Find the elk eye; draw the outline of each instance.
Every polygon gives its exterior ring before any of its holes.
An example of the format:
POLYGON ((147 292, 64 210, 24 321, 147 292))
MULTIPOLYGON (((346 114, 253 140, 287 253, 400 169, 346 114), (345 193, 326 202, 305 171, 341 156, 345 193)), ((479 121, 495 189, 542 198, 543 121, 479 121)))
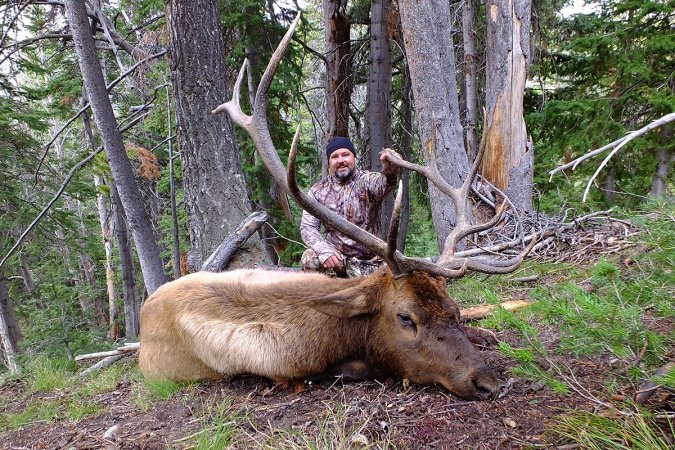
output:
POLYGON ((413 320, 409 315, 403 314, 397 314, 397 316, 401 323, 405 326, 410 327, 416 329, 416 326, 413 320))

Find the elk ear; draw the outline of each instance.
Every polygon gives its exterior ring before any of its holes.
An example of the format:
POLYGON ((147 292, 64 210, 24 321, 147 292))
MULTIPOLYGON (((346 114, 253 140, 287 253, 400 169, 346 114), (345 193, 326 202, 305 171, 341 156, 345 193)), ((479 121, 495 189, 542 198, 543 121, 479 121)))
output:
POLYGON ((363 286, 359 285, 344 289, 326 296, 309 300, 308 306, 322 313, 339 318, 345 318, 375 312, 375 307, 374 296, 366 289, 363 286))

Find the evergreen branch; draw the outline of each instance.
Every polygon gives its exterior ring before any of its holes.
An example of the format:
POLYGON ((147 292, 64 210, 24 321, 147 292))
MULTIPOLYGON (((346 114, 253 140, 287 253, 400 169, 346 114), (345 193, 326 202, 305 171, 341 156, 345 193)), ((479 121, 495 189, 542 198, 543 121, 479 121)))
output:
MULTIPOLYGON (((73 166, 57 191, 52 198, 31 223, 21 235, 17 241, 0 262, 0 269, 2 268, 10 256, 15 252, 25 239, 27 236, 44 217, 51 208, 61 196, 76 173, 104 149, 105 148, 101 145, 93 152, 74 166, 73 166)), ((119 129, 122 133, 130 129, 143 119, 146 116, 144 115, 138 117, 133 121, 124 127, 119 129)))
MULTIPOLYGON (((37 185, 39 172, 44 161, 51 146, 65 129, 76 120, 91 106, 88 103, 80 109, 74 116, 67 120, 61 128, 56 132, 45 146, 44 150, 37 167, 35 171, 35 185, 37 185)), ((125 78, 135 71, 140 65, 153 59, 158 58, 166 54, 166 50, 163 50, 158 53, 151 55, 140 61, 130 68, 116 79, 111 82, 106 88, 108 92, 109 92, 125 78)))
POLYGON ((18 8, 15 14, 7 24, 7 28, 5 32, 0 40, 0 49, 3 45, 9 34, 9 32, 16 21, 26 7, 30 5, 30 0, 26 0, 23 4, 18 5, 18 8))

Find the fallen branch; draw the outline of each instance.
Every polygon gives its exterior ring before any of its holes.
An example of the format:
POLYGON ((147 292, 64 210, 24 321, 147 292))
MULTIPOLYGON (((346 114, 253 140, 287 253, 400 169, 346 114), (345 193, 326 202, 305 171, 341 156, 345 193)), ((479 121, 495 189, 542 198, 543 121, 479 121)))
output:
POLYGON ((78 372, 78 376, 83 377, 88 375, 98 370, 109 366, 125 356, 125 354, 118 355, 110 356, 104 359, 93 365, 87 369, 79 373, 78 372))
POLYGON ((268 213, 264 211, 251 213, 233 232, 228 235, 214 252, 207 259, 201 267, 201 271, 219 272, 227 265, 234 254, 244 242, 268 220, 268 213))
POLYGON ((111 356, 122 355, 136 351, 140 348, 140 343, 128 343, 121 347, 119 347, 115 350, 94 353, 79 355, 75 357, 75 361, 77 362, 85 360, 102 358, 111 356))
MULTIPOLYGON (((641 386, 637 391, 635 397, 635 402, 639 404, 645 404, 649 398, 653 395, 660 386, 653 381, 649 380, 641 386)), ((667 363, 655 372, 654 377, 659 377, 664 375, 668 373, 675 368, 675 362, 671 362, 673 361, 667 363)))
POLYGON ((482 305, 460 310, 460 316, 462 320, 474 320, 481 319, 490 315, 500 308, 506 309, 508 311, 515 311, 530 305, 528 302, 521 300, 510 301, 504 302, 498 305, 482 305))
POLYGON ((588 193, 593 182, 610 159, 625 145, 636 138, 670 122, 675 121, 675 113, 670 113, 652 122, 640 129, 629 133, 625 136, 599 149, 590 152, 566 164, 553 169, 549 173, 551 179, 554 174, 570 167, 574 170, 578 164, 585 160, 589 159, 605 151, 613 148, 609 155, 604 159, 589 180, 583 195, 582 201, 586 201, 588 193))

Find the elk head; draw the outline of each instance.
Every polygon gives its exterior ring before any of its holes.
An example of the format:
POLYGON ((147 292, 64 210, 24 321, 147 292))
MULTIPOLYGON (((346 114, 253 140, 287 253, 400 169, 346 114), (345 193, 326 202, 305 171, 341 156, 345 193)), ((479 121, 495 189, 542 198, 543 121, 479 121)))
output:
POLYGON ((532 248, 536 239, 520 254, 505 260, 458 256, 455 251, 458 243, 467 236, 494 227, 501 218, 506 206, 506 202, 498 210, 494 218, 487 223, 472 225, 467 211, 469 191, 479 165, 482 149, 461 187, 451 187, 440 175, 433 157, 429 166, 420 166, 390 155, 388 160, 399 167, 420 172, 452 200, 457 218, 456 226, 446 239, 443 251, 436 262, 426 259, 405 256, 396 249, 402 190, 400 184, 386 241, 378 238, 333 213, 327 208, 303 192, 297 185, 295 162, 299 137, 299 126, 294 137, 287 168, 283 166, 272 142, 266 119, 269 86, 299 20, 299 13, 273 55, 259 84, 251 116, 244 114, 239 103, 239 92, 247 65, 245 61, 239 73, 232 99, 214 109, 213 113, 227 111, 234 121, 248 132, 267 168, 281 188, 293 197, 301 207, 328 226, 362 244, 385 261, 389 269, 369 277, 379 298, 375 305, 371 304, 372 295, 365 302, 368 306, 353 315, 371 313, 370 307, 378 309, 369 330, 367 364, 389 375, 398 375, 419 383, 439 383, 449 390, 465 398, 484 398, 496 394, 499 384, 493 372, 487 368, 477 349, 470 343, 459 320, 459 308, 448 296, 445 289, 446 280, 462 277, 469 270, 493 274, 510 272, 519 266, 523 258, 532 248))

